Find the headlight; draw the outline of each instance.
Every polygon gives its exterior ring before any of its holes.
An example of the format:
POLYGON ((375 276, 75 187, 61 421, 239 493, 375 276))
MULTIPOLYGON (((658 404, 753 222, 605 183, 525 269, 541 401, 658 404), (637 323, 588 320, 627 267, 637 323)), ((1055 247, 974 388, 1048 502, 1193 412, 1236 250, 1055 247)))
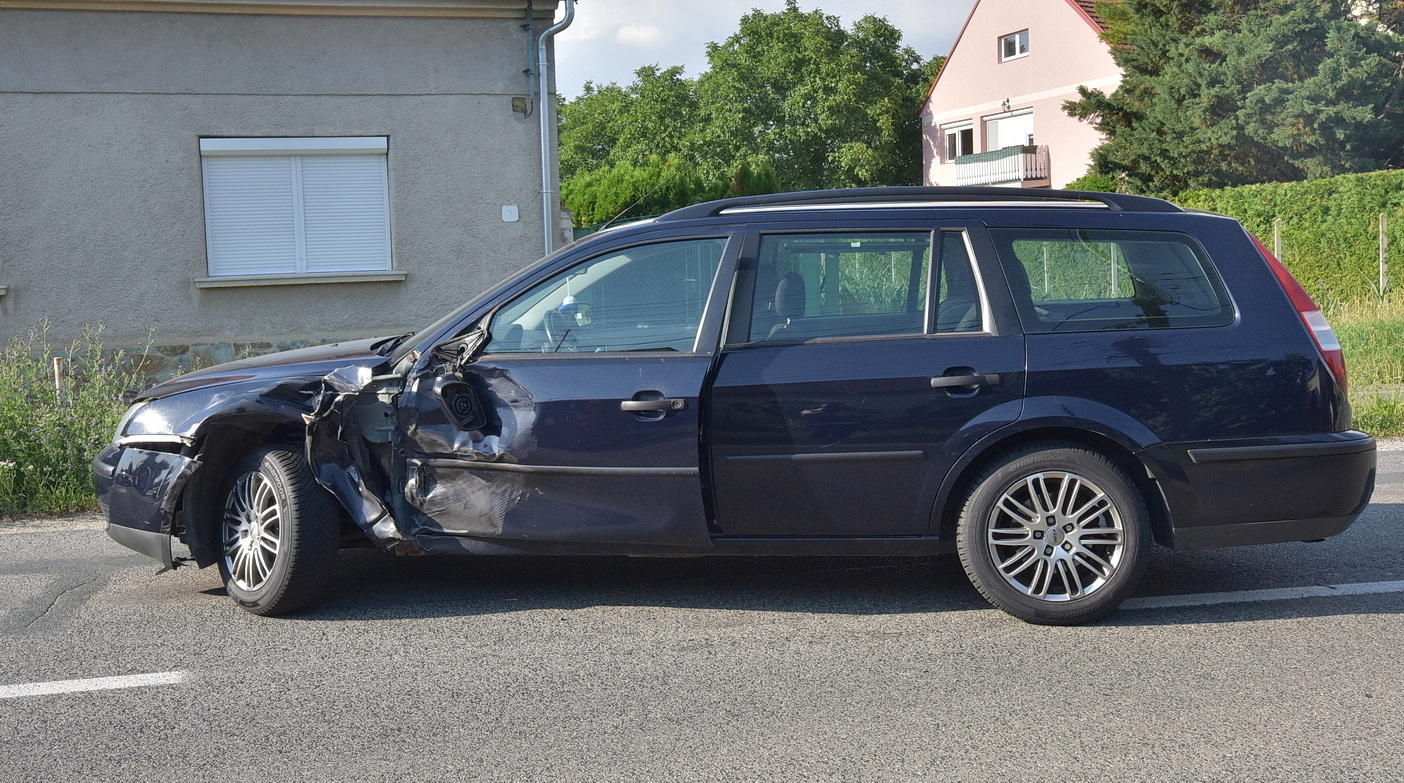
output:
POLYGON ((128 408, 121 419, 116 429, 113 442, 114 445, 118 444, 121 440, 132 420, 140 410, 151 401, 147 400, 135 403, 128 408))
POLYGON ((192 445, 193 439, 173 433, 174 425, 168 418, 167 413, 161 405, 150 406, 151 400, 134 404, 124 416, 119 426, 113 446, 121 446, 192 445))

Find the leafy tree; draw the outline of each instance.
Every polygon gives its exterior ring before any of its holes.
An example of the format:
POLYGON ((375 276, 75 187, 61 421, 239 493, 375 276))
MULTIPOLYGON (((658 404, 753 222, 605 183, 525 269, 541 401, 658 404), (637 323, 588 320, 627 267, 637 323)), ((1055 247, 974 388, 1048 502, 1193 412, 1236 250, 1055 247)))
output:
POLYGON ((837 18, 818 11, 802 13, 794 0, 787 0, 786 9, 776 13, 754 11, 741 18, 738 32, 723 42, 708 45, 709 71, 698 78, 702 142, 711 152, 710 169, 727 168, 749 159, 771 160, 783 188, 794 189, 916 183, 920 181, 919 103, 930 80, 921 60, 912 49, 901 45, 901 33, 882 18, 867 15, 845 31, 837 18))
MULTIPOLYGON (((1064 104, 1070 115, 1093 122, 1108 140, 1094 152, 1094 173, 1120 176, 1131 190, 1169 193, 1258 182, 1298 180, 1382 168, 1404 154, 1404 105, 1400 79, 1401 38, 1389 28, 1398 18, 1387 13, 1360 20, 1352 10, 1365 5, 1345 0, 1128 0, 1097 5, 1108 27, 1104 35, 1125 75, 1113 94, 1082 88, 1081 99, 1064 104)), ((1370 6, 1390 10, 1392 2, 1370 6)))
POLYGON ((867 16, 845 31, 837 18, 818 11, 803 14, 791 0, 785 10, 773 14, 755 11, 741 18, 737 34, 708 48, 710 69, 695 80, 686 78, 681 67, 646 66, 637 70, 629 86, 586 84, 582 96, 559 105, 562 194, 578 225, 590 225, 612 217, 607 205, 623 208, 644 197, 631 214, 647 214, 715 197, 811 188, 911 184, 920 182, 919 107, 943 57, 924 64, 914 50, 901 45, 901 32, 879 17, 867 16))
POLYGON ((638 68, 632 83, 624 88, 612 83, 601 87, 587 81, 579 98, 559 105, 561 178, 568 179, 580 172, 621 164, 643 166, 653 158, 679 156, 686 148, 685 141, 697 123, 697 99, 694 81, 684 77, 681 65, 663 69, 655 65, 638 68))

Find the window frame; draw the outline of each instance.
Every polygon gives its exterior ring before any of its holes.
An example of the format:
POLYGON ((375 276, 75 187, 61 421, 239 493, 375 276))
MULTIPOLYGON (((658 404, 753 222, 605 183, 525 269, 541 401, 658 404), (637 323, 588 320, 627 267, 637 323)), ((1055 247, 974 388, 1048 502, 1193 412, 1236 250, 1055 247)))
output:
POLYGON ((1223 279, 1212 256, 1196 236, 1182 231, 1161 229, 1081 226, 1067 227, 1001 226, 988 229, 996 256, 1007 277, 1017 274, 1011 270, 1016 264, 1025 276, 1030 298, 1025 303, 1015 291, 1011 291, 1014 307, 1024 333, 1028 335, 1112 332, 1129 333, 1175 329, 1221 328, 1232 325, 1238 318, 1238 305, 1223 279), (1033 296, 1033 286, 1026 266, 1014 250, 1014 244, 1019 240, 1040 241, 1034 236, 1015 237, 1017 232, 1080 232, 1092 235, 1089 240, 1113 243, 1108 279, 1114 279, 1113 270, 1119 257, 1134 288, 1151 279, 1141 277, 1145 270, 1134 269, 1121 243, 1132 242, 1177 244, 1187 250, 1202 274, 1201 279, 1218 303, 1216 314, 1202 316, 1164 315, 1166 324, 1150 325, 1150 316, 1143 311, 1144 322, 1129 326, 1116 326, 1127 323, 1125 317, 1068 317, 1056 322, 1045 321, 1039 313, 1043 306, 1079 304, 1088 309, 1136 302, 1136 297, 1091 297, 1075 299, 1038 299, 1033 296))
POLYGON ((942 134, 942 152, 943 160, 947 163, 953 163, 959 157, 975 153, 974 125, 973 118, 943 125, 940 129, 942 134), (961 134, 969 132, 969 148, 962 151, 961 134), (952 154, 952 139, 956 140, 957 152, 952 154))
POLYGON ((963 226, 938 226, 933 233, 933 261, 927 288, 928 298, 925 334, 931 337, 992 335, 995 333, 987 288, 975 251, 970 229, 963 226), (946 267, 943 238, 948 234, 958 234, 962 243, 975 287, 981 316, 979 331, 954 331, 942 332, 937 330, 941 276, 946 267))
MULTIPOLYGON (((534 359, 557 359, 608 356, 664 356, 668 357, 709 355, 714 352, 715 335, 708 337, 709 323, 718 304, 717 292, 722 276, 728 273, 731 255, 735 252, 736 237, 728 233, 654 237, 612 247, 583 257, 562 266, 553 266, 525 280, 517 279, 500 288, 498 293, 502 294, 482 317, 471 319, 470 323, 479 323, 490 334, 502 311, 536 288, 578 268, 628 253, 633 250, 661 245, 711 241, 720 241, 722 245, 712 280, 698 283, 702 290, 702 306, 691 349, 687 351, 670 350, 665 348, 606 351, 489 351, 491 340, 483 347, 483 356, 492 356, 499 360, 506 357, 526 357, 534 359)), ((446 337, 435 341, 441 343, 457 338, 446 337)), ((455 330, 448 333, 462 335, 464 330, 455 330)))
POLYGON ((1029 28, 1018 31, 999 36, 997 46, 999 62, 1007 62, 1030 56, 1030 37, 1029 28), (1006 55, 1006 42, 1012 42, 1015 53, 1011 55, 1006 55))
POLYGON ((405 273, 394 269, 388 169, 388 136, 358 136, 354 137, 203 137, 199 139, 202 199, 204 214, 207 276, 194 281, 197 287, 204 288, 321 283, 396 281, 406 279, 405 273), (223 265, 217 254, 215 219, 219 210, 212 205, 210 161, 231 158, 287 160, 291 182, 293 253, 287 268, 276 271, 243 271, 223 265), (366 189, 367 203, 377 203, 384 222, 380 228, 384 239, 383 249, 377 242, 374 248, 377 263, 372 267, 363 265, 338 269, 309 269, 307 200, 303 192, 302 166, 306 158, 372 157, 380 159, 378 189, 366 189))
POLYGON ((999 124, 1003 121, 1023 117, 1029 117, 1029 128, 1032 129, 1035 112, 1032 106, 1002 111, 995 114, 981 116, 981 123, 983 140, 987 153, 1013 147, 1024 147, 1035 146, 1035 133, 1028 133, 1019 144, 1004 144, 998 140, 998 133, 999 124), (992 146, 992 139, 996 139, 993 143, 1000 143, 998 147, 992 146))
POLYGON ((882 340, 947 339, 996 336, 995 317, 991 304, 988 283, 975 247, 974 227, 965 223, 950 224, 856 226, 837 228, 818 228, 802 226, 777 226, 760 228, 747 232, 742 242, 721 336, 721 349, 726 351, 778 347, 797 343, 750 339, 761 241, 766 236, 791 236, 799 234, 925 234, 930 238, 930 257, 927 263, 926 296, 922 306, 922 327, 920 331, 895 334, 814 336, 797 344, 819 344, 882 340), (942 240, 947 233, 959 235, 976 290, 981 318, 979 331, 935 331, 941 272, 945 262, 942 253, 942 240))

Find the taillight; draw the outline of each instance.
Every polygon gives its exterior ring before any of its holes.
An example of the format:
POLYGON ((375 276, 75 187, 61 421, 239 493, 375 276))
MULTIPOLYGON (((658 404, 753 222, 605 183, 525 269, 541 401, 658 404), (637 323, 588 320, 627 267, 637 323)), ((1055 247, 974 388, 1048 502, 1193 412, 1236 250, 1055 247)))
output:
POLYGON ((1336 379, 1343 393, 1347 390, 1347 375, 1342 348, 1327 320, 1310 296, 1283 265, 1258 238, 1250 233, 1252 239, 1271 269, 1310 333, 1326 364, 1336 379))

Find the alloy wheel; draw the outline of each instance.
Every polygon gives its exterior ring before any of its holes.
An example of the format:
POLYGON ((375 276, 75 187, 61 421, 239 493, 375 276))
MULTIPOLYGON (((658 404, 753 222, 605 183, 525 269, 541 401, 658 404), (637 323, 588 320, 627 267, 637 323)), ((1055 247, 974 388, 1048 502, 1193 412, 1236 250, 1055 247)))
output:
POLYGON ((231 579, 240 589, 251 591, 259 589, 267 581, 279 554, 284 508, 271 482, 260 472, 250 472, 239 477, 230 491, 223 515, 222 533, 224 565, 231 579))
POLYGON ((995 502, 987 527, 988 553, 996 569, 1008 585, 1026 596, 1050 602, 1064 602, 1089 596, 1104 587, 1120 567, 1125 551, 1125 532, 1121 515, 1106 491, 1084 476, 1064 471, 1047 471, 1030 474, 1009 485, 995 502))

